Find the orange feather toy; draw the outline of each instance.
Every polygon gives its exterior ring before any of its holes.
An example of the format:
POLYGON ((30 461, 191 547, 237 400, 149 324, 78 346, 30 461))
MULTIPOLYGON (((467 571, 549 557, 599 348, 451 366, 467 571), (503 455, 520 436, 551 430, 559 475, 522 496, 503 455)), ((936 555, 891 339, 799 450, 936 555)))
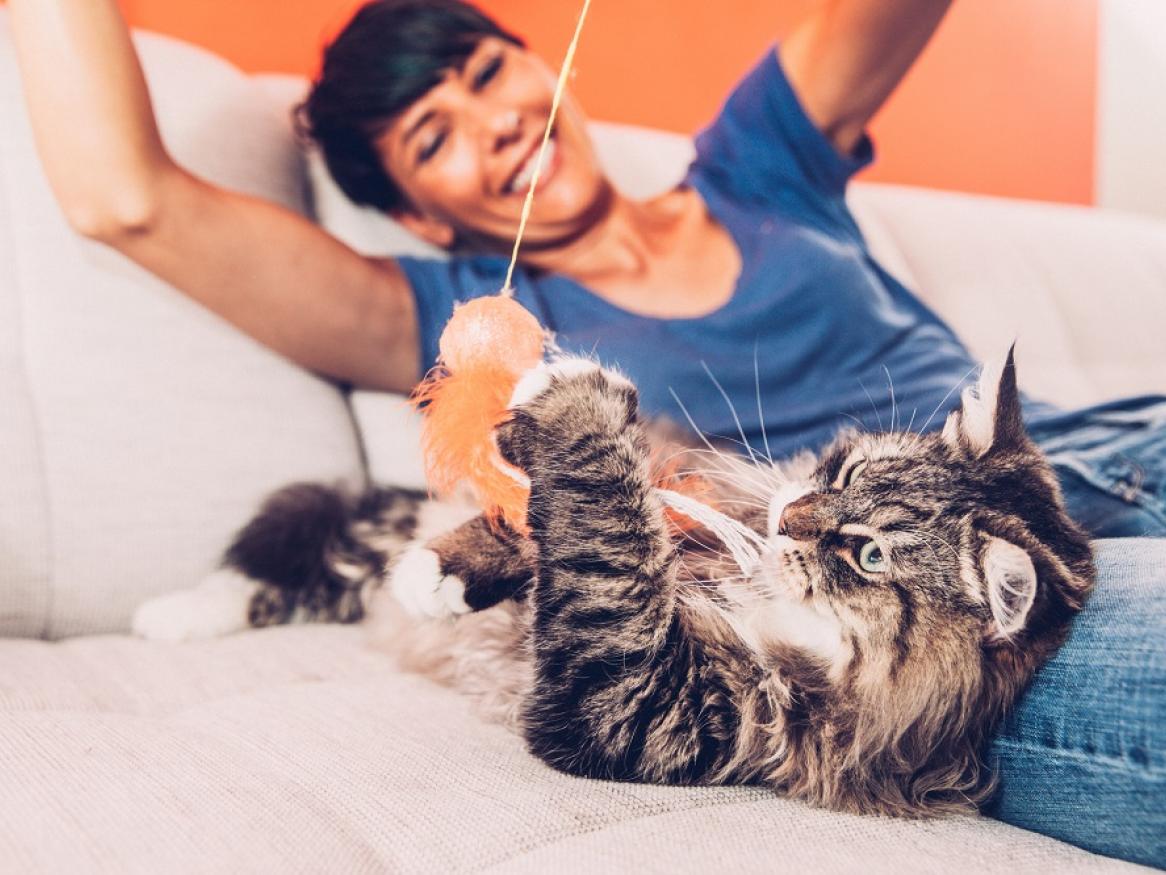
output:
POLYGON ((430 483, 435 492, 448 494, 461 483, 467 483, 491 520, 503 520, 516 530, 526 534, 526 506, 530 491, 525 475, 502 460, 493 440, 493 431, 509 417, 507 406, 521 375, 542 360, 546 336, 535 317, 507 294, 475 299, 457 306, 439 341, 439 367, 416 389, 411 402, 424 410, 422 446, 430 483))

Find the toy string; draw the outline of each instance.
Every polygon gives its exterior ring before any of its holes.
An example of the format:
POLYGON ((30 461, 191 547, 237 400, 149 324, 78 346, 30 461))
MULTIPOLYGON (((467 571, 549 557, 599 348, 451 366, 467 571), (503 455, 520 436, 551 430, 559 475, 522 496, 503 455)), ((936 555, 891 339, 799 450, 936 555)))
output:
POLYGON ((582 8, 573 37, 568 47, 559 75, 548 119, 541 143, 535 168, 526 196, 513 249, 501 294, 508 297, 513 296, 512 278, 517 262, 519 249, 533 204, 534 196, 543 167, 543 160, 567 80, 571 71, 577 46, 590 5, 591 0, 584 0, 582 8))

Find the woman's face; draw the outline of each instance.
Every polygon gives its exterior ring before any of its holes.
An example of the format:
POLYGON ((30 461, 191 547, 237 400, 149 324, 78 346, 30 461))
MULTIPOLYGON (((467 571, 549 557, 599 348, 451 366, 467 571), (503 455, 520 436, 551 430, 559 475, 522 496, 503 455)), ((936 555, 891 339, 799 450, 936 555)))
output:
MULTIPOLYGON (((552 102, 555 76, 539 57, 502 39, 483 37, 460 71, 448 71, 444 79, 397 117, 376 143, 388 173, 414 207, 397 216, 408 228, 440 246, 450 246, 457 240, 476 248, 508 248, 515 235, 552 102)), ((538 184, 535 201, 524 240, 545 246, 577 236, 589 226, 610 196, 610 188, 599 167, 580 112, 568 95, 563 97, 538 184)))

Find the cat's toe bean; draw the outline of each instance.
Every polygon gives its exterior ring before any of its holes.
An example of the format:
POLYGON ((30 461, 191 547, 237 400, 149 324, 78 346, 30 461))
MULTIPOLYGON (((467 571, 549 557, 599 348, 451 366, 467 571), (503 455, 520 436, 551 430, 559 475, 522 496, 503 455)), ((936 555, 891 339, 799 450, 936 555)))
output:
POLYGON ((417 545, 407 549, 394 564, 390 574, 390 589, 396 599, 407 612, 414 616, 425 618, 441 618, 467 613, 471 610, 464 599, 465 585, 456 575, 442 574, 439 556, 433 551, 417 545))
POLYGON ((248 628, 248 611, 251 600, 260 587, 257 582, 233 570, 223 569, 209 576, 197 587, 170 593, 148 600, 138 607, 132 619, 132 629, 136 635, 150 640, 176 642, 211 639, 248 628))

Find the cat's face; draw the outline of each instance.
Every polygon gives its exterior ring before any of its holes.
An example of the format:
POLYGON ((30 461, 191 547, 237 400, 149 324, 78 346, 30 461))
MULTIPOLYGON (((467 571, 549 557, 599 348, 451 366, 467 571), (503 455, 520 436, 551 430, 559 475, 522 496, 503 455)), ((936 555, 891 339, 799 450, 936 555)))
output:
POLYGON ((1024 432, 1011 356, 998 375, 988 375, 977 396, 966 392, 962 409, 954 413, 941 435, 845 435, 826 451, 799 496, 787 492, 770 507, 770 549, 760 578, 779 602, 793 602, 819 629, 806 646, 830 663, 834 676, 876 696, 892 694, 897 684, 907 696, 939 694, 941 699, 979 697, 986 682, 1018 689, 1061 639, 1088 591, 1092 575, 1087 539, 1066 516, 1052 471, 1024 432))

